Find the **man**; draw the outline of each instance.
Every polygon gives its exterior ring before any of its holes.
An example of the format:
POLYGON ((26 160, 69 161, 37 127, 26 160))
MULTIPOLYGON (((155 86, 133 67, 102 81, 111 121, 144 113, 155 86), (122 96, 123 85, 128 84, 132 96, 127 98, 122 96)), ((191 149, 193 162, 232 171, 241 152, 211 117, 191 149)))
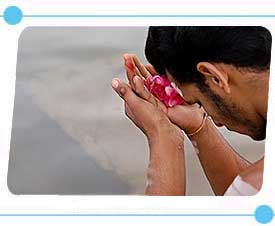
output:
POLYGON ((196 150, 205 173, 216 195, 250 195, 255 194, 261 189, 263 174, 263 158, 252 164, 240 157, 226 141, 219 132, 214 125, 223 126, 230 130, 250 136, 254 140, 265 140, 271 46, 271 35, 265 28, 261 27, 150 27, 148 34, 145 51, 146 56, 151 65, 144 67, 135 55, 124 55, 129 85, 114 78, 112 85, 115 90, 125 100, 125 110, 127 115, 147 136, 150 149, 150 162, 148 172, 148 186, 145 194, 154 195, 185 195, 185 166, 182 130, 186 133, 196 150), (166 75, 170 81, 175 83, 182 93, 187 104, 168 109, 150 93, 144 86, 144 79, 157 73, 166 75), (135 68, 128 67, 130 61, 135 68))

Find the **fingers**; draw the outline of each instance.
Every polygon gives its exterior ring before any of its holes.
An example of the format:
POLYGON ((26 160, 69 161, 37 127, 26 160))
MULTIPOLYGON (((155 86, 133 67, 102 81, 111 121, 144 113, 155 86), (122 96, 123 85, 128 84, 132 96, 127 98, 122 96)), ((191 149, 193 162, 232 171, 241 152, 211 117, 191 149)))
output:
POLYGON ((135 92, 143 99, 154 105, 154 106, 158 108, 166 113, 167 111, 167 109, 165 105, 152 94, 148 90, 144 85, 144 80, 142 80, 139 76, 135 76, 133 80, 135 88, 135 92))
POLYGON ((157 103, 155 97, 148 91, 144 85, 144 81, 138 76, 135 76, 133 79, 134 86, 135 88, 135 92, 142 98, 146 100, 154 105, 158 104, 157 103))
POLYGON ((160 102, 159 104, 158 102, 154 96, 148 91, 144 85, 144 81, 138 76, 134 76, 133 82, 135 89, 136 95, 133 91, 130 86, 116 78, 112 80, 112 86, 113 88, 124 101, 128 104, 132 106, 138 104, 141 99, 138 97, 140 97, 146 101, 147 101, 155 106, 161 108, 162 110, 162 106, 160 102))
POLYGON ((145 100, 158 107, 165 111, 167 110, 165 106, 162 102, 158 101, 145 87, 144 84, 144 80, 147 79, 153 75, 150 73, 150 70, 154 75, 157 74, 157 73, 152 65, 147 65, 149 70, 142 64, 136 55, 132 54, 124 54, 123 57, 125 61, 125 66, 129 83, 131 87, 135 92, 139 96, 145 100))
POLYGON ((137 103, 139 100, 139 99, 136 95, 132 90, 130 86, 123 82, 122 82, 117 78, 116 78, 112 80, 112 87, 124 101, 132 105, 137 103))
POLYGON ((135 75, 135 66, 133 61, 128 55, 130 54, 124 54, 123 59, 124 57, 124 61, 126 72, 126 73, 129 83, 131 86, 132 88, 133 86, 133 78, 135 75))
POLYGON ((150 73, 146 68, 140 61, 136 55, 132 54, 124 54, 123 58, 124 57, 126 69, 127 69, 133 73, 134 73, 142 78, 146 79, 152 75, 150 73))
POLYGON ((148 79, 146 78, 151 77, 151 75, 149 71, 147 69, 140 61, 136 55, 132 54, 132 57, 134 62, 136 66, 140 72, 143 78, 148 79))
POLYGON ((148 71, 149 71, 152 76, 157 75, 158 74, 154 67, 150 64, 146 65, 145 66, 148 71))

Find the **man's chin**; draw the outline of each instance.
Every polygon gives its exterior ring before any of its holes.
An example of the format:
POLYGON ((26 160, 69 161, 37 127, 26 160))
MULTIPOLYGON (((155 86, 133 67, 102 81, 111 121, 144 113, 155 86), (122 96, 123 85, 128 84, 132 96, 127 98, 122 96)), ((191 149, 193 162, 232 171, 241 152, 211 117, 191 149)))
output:
POLYGON ((264 131, 263 133, 259 134, 254 134, 251 136, 250 136, 253 140, 258 141, 260 141, 265 140, 266 136, 266 132, 264 131))
MULTIPOLYGON (((257 133, 248 132, 246 131, 247 132, 242 131, 238 130, 240 131, 235 131, 235 132, 245 135, 249 136, 250 138, 256 141, 260 141, 265 140, 266 136, 266 132, 265 130, 260 133, 257 130, 257 133)), ((231 130, 230 129, 228 130, 233 131, 235 130, 231 130)))
POLYGON ((249 129, 245 128, 233 128, 225 125, 226 128, 230 131, 234 131, 234 132, 248 136, 252 139, 256 141, 260 141, 265 140, 266 136, 266 128, 264 125, 263 127, 259 129, 253 128, 249 129))

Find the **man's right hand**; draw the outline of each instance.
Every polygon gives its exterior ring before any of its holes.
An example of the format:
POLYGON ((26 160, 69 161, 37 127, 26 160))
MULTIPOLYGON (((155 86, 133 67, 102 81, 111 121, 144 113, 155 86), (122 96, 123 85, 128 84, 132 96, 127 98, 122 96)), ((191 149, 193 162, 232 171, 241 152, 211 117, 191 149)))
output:
POLYGON ((168 108, 168 112, 167 113, 170 120, 184 131, 187 135, 193 133, 198 130, 198 129, 202 124, 205 112, 202 107, 199 107, 198 104, 189 105, 186 104, 182 105, 178 105, 171 108, 168 108))

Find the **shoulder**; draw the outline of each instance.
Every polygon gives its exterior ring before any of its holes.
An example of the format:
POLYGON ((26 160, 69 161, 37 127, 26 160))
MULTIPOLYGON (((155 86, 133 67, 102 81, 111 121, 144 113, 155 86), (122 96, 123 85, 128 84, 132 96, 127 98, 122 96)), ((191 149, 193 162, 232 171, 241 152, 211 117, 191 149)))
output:
POLYGON ((264 160, 264 158, 261 159, 251 165, 246 169, 242 172, 240 174, 240 178, 241 176, 242 180, 251 185, 258 190, 260 190, 262 186, 263 180, 264 161, 264 160))

